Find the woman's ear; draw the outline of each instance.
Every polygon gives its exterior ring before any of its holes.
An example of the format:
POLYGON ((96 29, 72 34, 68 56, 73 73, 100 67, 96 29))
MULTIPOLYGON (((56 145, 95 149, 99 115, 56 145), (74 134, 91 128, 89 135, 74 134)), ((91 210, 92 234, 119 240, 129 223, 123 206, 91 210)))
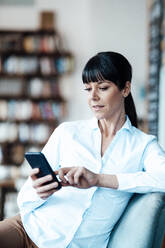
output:
POLYGON ((129 81, 127 81, 123 90, 122 89, 122 93, 123 97, 127 97, 131 91, 131 82, 129 81))

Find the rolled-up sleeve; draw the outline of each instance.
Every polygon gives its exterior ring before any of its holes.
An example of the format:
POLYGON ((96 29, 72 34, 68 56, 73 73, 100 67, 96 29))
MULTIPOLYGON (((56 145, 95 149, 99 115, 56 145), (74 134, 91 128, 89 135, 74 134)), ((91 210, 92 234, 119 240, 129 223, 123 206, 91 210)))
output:
POLYGON ((160 192, 165 192, 165 153, 157 142, 154 138, 146 147, 143 154, 141 161, 141 166, 142 170, 134 173, 120 173, 116 175, 118 180, 119 185, 118 190, 136 193, 160 192))

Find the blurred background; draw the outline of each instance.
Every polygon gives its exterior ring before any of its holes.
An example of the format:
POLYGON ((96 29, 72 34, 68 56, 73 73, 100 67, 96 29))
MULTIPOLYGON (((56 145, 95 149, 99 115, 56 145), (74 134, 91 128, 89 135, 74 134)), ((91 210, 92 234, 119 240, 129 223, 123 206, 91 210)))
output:
POLYGON ((81 74, 85 64, 90 57, 101 51, 116 51, 126 56, 132 65, 133 69, 132 92, 137 109, 139 126, 143 131, 156 135, 161 146, 165 149, 165 132, 163 123, 165 118, 165 99, 163 95, 165 91, 165 25, 164 0, 87 0, 53 0, 0 0, 0 219, 10 216, 18 212, 16 201, 17 193, 27 177, 29 168, 24 158, 25 151, 40 151, 56 126, 63 121, 67 121, 90 118, 92 114, 88 108, 81 78, 81 74))

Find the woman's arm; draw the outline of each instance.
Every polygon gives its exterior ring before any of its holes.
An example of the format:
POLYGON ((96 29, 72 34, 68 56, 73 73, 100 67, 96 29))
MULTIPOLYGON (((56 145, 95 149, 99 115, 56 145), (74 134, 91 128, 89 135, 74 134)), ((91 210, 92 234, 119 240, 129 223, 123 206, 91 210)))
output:
POLYGON ((72 186, 80 188, 89 188, 95 186, 100 187, 104 187, 116 189, 118 188, 118 181, 116 176, 115 175, 97 174, 89 170, 84 167, 64 167, 58 171, 54 172, 59 175, 59 177, 62 181, 62 185, 65 186, 72 186))
POLYGON ((81 188, 86 188, 94 186, 111 188, 116 189, 122 191, 136 193, 161 192, 165 192, 165 153, 158 144, 156 140, 152 140, 147 146, 144 152, 143 156, 141 160, 141 170, 133 173, 128 171, 124 173, 118 173, 115 175, 109 174, 96 174, 90 171, 85 168, 79 167, 69 167, 63 168, 55 173, 59 174, 64 186, 70 185, 81 188), (68 180, 66 182, 65 176, 68 180))
POLYGON ((98 182, 96 186, 101 187, 105 187, 109 188, 118 189, 119 183, 116 175, 115 175, 99 174, 98 177, 98 182))
POLYGON ((123 191, 137 193, 159 192, 165 192, 165 153, 157 142, 154 138, 147 146, 143 154, 143 156, 141 160, 141 164, 142 170, 135 173, 128 173, 130 172, 116 174, 119 184, 118 190, 123 191))

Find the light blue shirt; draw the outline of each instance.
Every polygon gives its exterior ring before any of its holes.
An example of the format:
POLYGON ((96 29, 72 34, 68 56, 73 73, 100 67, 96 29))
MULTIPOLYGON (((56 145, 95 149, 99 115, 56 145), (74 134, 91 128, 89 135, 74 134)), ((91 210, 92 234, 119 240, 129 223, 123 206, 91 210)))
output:
POLYGON ((72 166, 83 166, 96 173, 113 174, 117 176, 119 182, 119 186, 118 190, 100 187, 92 187, 88 189, 80 189, 72 187, 64 187, 45 200, 39 198, 32 186, 31 178, 28 179, 18 195, 18 203, 24 227, 29 236, 39 248, 106 248, 111 230, 122 214, 133 192, 144 193, 154 191, 165 191, 165 154, 158 144, 155 137, 144 133, 131 125, 128 116, 126 121, 122 128, 118 131, 102 157, 101 156, 101 135, 97 119, 68 122, 62 124, 54 131, 42 152, 44 153, 53 169, 57 169, 60 164, 61 167, 72 166))

